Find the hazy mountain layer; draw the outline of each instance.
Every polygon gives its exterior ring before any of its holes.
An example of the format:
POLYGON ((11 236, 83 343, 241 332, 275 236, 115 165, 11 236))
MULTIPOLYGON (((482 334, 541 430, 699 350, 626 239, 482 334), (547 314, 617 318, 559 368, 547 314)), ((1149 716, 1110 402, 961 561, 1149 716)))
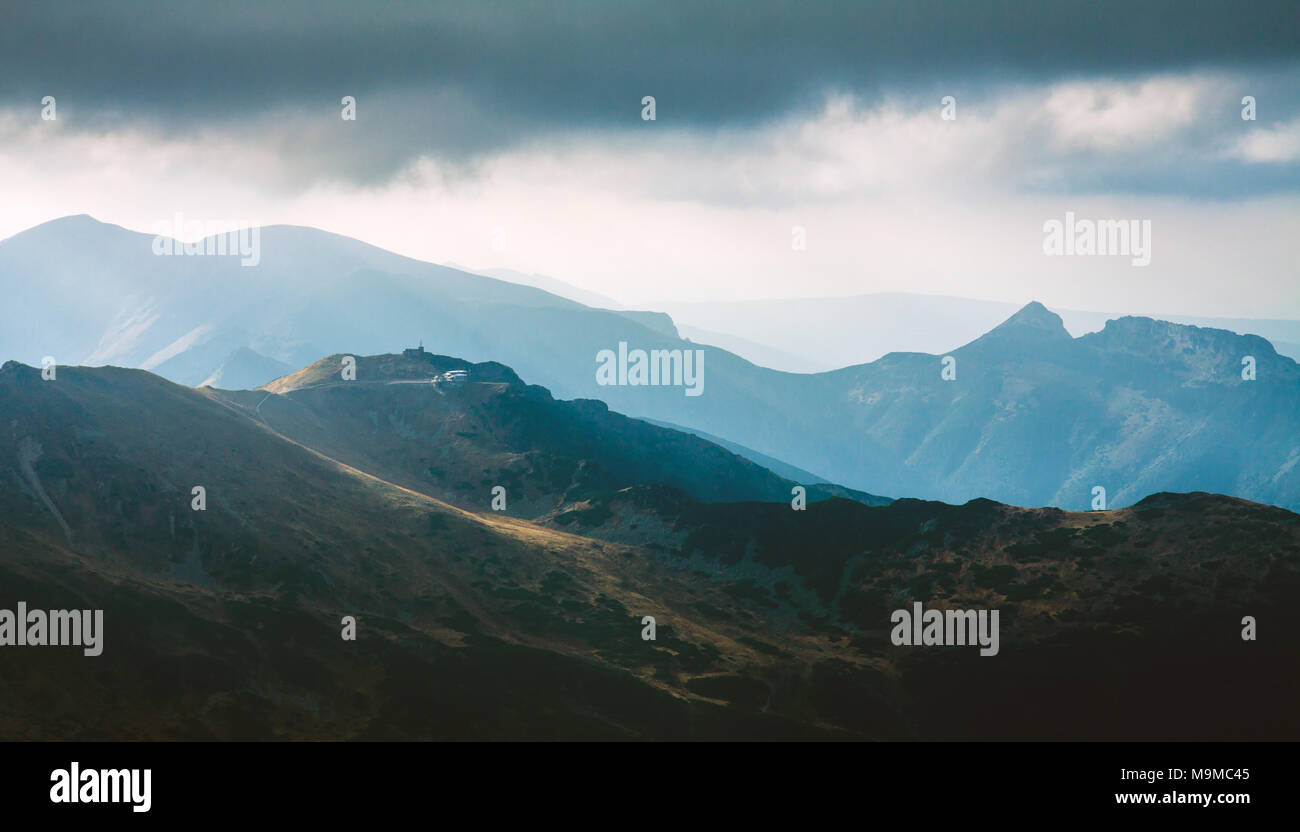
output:
POLYGON ((234 257, 154 257, 149 238, 79 216, 46 224, 0 243, 0 271, 11 290, 0 310, 0 355, 152 367, 176 380, 198 385, 219 373, 244 382, 262 358, 296 367, 349 349, 365 354, 391 352, 422 339, 430 351, 476 362, 500 361, 564 399, 599 399, 619 413, 683 425, 864 492, 962 502, 980 496, 1017 504, 1088 508, 1101 487, 1110 506, 1128 505, 1152 492, 1204 490, 1300 509, 1300 367, 1260 337, 1134 318, 1110 321, 1102 331, 1072 339, 1057 317, 1034 303, 991 332, 952 352, 956 375, 943 381, 940 355, 894 352, 875 362, 811 376, 767 370, 722 349, 682 341, 664 315, 591 309, 545 292, 399 257, 356 241, 306 228, 263 228, 260 265, 244 269, 234 257), (688 350, 701 373, 693 392, 680 383, 637 385, 628 373, 599 384, 600 355, 624 350, 688 350), (1246 357, 1254 359, 1254 380, 1242 379, 1246 357))
MULTIPOLYGON (((694 340, 725 348, 759 365, 789 372, 820 372, 874 361, 892 352, 943 353, 974 340, 1016 312, 1019 304, 957 297, 893 292, 882 292, 845 297, 703 302, 664 302, 658 307, 671 314, 681 332, 694 340)), ((1300 320, 1253 319, 1176 315, 1153 312, 1145 316, 1188 325, 1223 329, 1240 334, 1254 334, 1268 339, 1280 353, 1300 362, 1300 320)), ((1123 317, 1127 314, 1055 308, 1071 335, 1078 336, 1102 329, 1107 321, 1123 317)))

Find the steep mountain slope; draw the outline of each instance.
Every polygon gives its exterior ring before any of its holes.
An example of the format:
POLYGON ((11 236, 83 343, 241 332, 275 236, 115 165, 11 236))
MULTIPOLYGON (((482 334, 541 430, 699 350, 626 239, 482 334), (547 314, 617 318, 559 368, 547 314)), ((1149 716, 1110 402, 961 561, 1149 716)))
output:
MULTIPOLYGON (((622 416, 595 400, 555 401, 544 388, 525 384, 511 369, 495 363, 474 364, 413 349, 403 354, 355 357, 355 380, 342 380, 343 356, 330 356, 267 386, 266 393, 222 393, 223 398, 245 409, 281 434, 389 481, 471 508, 487 509, 497 486, 505 489, 507 514, 529 518, 552 512, 568 504, 634 485, 660 484, 676 487, 703 501, 790 501, 795 484, 736 454, 695 436, 622 416), (431 383, 450 371, 468 372, 467 384, 431 383)), ((815 480, 804 483, 809 501, 844 495, 874 505, 888 500, 815 480)))
MULTIPOLYGON (((765 455, 739 444, 698 429, 686 428, 671 423, 652 420, 644 420, 664 428, 691 433, 701 438, 725 448, 740 456, 749 459, 781 476, 798 483, 826 483, 825 479, 813 473, 765 455)), ((837 493, 837 495, 857 499, 849 489, 844 489, 844 493, 837 493)), ((872 505, 871 500, 858 500, 872 505)))
POLYGON ((0 373, 0 607, 104 609, 105 651, 93 659, 66 648, 0 649, 0 737, 591 736, 841 733, 810 720, 725 711, 684 687, 690 679, 745 662, 761 667, 771 660, 734 640, 763 628, 709 622, 689 606, 727 607, 725 593, 668 575, 639 553, 495 516, 470 514, 340 465, 278 436, 210 392, 185 389, 138 370, 63 368, 56 381, 42 382, 39 371, 9 362, 0 373), (339 638, 343 615, 357 616, 361 633, 355 643, 339 638), (641 615, 660 621, 657 641, 641 640, 641 615), (206 511, 193 510, 191 488, 206 487, 206 511), (660 598, 679 593, 682 614, 660 598))
MULTIPOLYGON (((269 395, 182 388, 138 370, 64 368, 48 383, 32 368, 8 362, 0 373, 0 607, 104 609, 105 653, 93 659, 67 648, 0 648, 0 737, 737 736, 1285 736, 1300 733, 1293 705, 1298 659, 1292 598, 1300 587, 1300 517, 1282 510, 1212 495, 1157 495, 1127 510, 1084 514, 1007 507, 984 500, 956 506, 905 500, 880 508, 832 498, 793 512, 787 502, 704 503, 669 485, 637 486, 591 495, 535 524, 489 512, 470 513, 347 466, 277 434, 242 399, 269 395), (995 607, 1004 615, 1000 653, 895 647, 887 641, 889 612, 915 601, 931 606, 995 607), (1260 640, 1240 640, 1241 616, 1258 617, 1260 640), (343 615, 358 617, 358 641, 339 638, 343 615), (656 616, 658 640, 641 640, 642 615, 656 616), (193 511, 193 486, 206 487, 207 510, 193 511)), ((359 378, 386 362, 400 375, 399 356, 359 363, 359 378)), ((498 365, 474 367, 480 377, 511 372, 498 365)), ((373 391, 340 385, 363 404, 373 391)), ((413 393, 432 384, 383 385, 413 393)))
POLYGON ((956 379, 943 381, 941 357, 898 353, 871 364, 818 376, 823 391, 836 391, 845 425, 862 441, 836 464, 816 469, 836 480, 852 469, 869 479, 895 481, 898 493, 932 495, 955 502, 975 493, 1018 504, 1087 508, 1096 486, 1104 488, 1111 506, 1129 505, 1151 492, 1172 489, 1217 491, 1293 508, 1300 507, 1300 478, 1291 474, 1300 458, 1300 365, 1276 354, 1267 340, 1133 317, 1110 322, 1103 331, 1072 340, 1056 315, 1033 303, 988 334, 954 352, 956 379), (1256 380, 1243 380, 1243 359, 1253 358, 1256 380))

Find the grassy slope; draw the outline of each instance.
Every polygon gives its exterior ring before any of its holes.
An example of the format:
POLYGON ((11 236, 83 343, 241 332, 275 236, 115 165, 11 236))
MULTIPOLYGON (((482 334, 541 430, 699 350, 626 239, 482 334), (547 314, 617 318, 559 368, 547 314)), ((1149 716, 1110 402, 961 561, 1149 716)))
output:
MULTIPOLYGON (((265 388, 269 394, 224 393, 230 402, 253 411, 276 431, 385 479, 470 508, 487 508, 494 485, 507 488, 509 514, 531 519, 592 495, 638 484, 667 484, 708 502, 752 500, 789 501, 794 483, 705 439, 622 416, 596 401, 555 401, 544 388, 527 385, 508 369, 496 363, 471 364, 443 356, 408 357, 384 355, 357 357, 356 380, 340 380, 341 355, 328 357, 265 388), (461 389, 406 382, 430 378, 449 369, 469 369, 472 381, 461 389)), ((842 493, 835 485, 808 483, 808 498, 813 501, 842 493)), ((858 498, 875 503, 888 501, 859 493, 858 498)))
POLYGON ((905 500, 881 509, 833 499, 794 513, 785 503, 702 504, 669 487, 634 488, 601 495, 549 517, 552 527, 461 509, 349 467, 277 435, 255 418, 260 392, 236 397, 182 388, 137 370, 61 368, 57 382, 42 382, 37 371, 10 363, 0 371, 0 511, 0 604, 106 609, 106 655, 91 660, 70 649, 0 649, 0 737, 559 736, 956 735, 1181 736, 1296 735, 1296 614, 1290 610, 1300 572, 1300 517, 1281 510, 1212 495, 1157 495, 1130 509, 1099 514, 1020 509, 979 500, 962 507, 905 500), (887 614, 914 599, 940 606, 997 606, 1003 612, 1002 655, 982 660, 971 650, 901 650, 886 643, 887 614), (1260 642, 1241 642, 1238 620, 1249 613, 1261 621, 1260 642), (338 639, 339 616, 361 619, 359 642, 338 639), (659 640, 640 640, 640 615, 657 616, 659 640), (208 511, 191 512, 189 487, 208 488, 208 511), (39 496, 43 492, 68 523, 71 540, 39 496))
POLYGON ((3 414, 14 436, 39 442, 36 476, 72 530, 71 542, 15 465, 5 465, 0 500, 5 595, 0 603, 105 608, 108 648, 99 659, 82 658, 75 650, 0 651, 6 685, 0 712, 0 736, 82 736, 665 735, 677 732, 809 734, 824 730, 771 715, 725 712, 686 686, 692 678, 739 666, 773 664, 773 658, 738 640, 763 630, 759 619, 717 622, 684 610, 688 605, 728 605, 726 594, 658 573, 655 561, 625 547, 588 540, 507 517, 472 514, 344 466, 278 436, 211 392, 179 387, 137 370, 61 368, 57 382, 42 382, 37 371, 11 364, 0 374, 3 414), (363 634, 356 644, 339 640, 339 617, 358 615, 363 634), (640 616, 658 618, 658 641, 642 642, 640 616), (207 487, 207 511, 191 511, 189 487, 207 487), (61 707, 34 706, 56 690, 61 707))

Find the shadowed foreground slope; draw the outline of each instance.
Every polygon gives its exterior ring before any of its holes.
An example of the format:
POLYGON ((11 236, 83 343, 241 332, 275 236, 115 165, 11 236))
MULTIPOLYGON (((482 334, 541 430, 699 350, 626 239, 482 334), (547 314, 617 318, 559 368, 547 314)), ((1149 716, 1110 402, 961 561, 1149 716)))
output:
POLYGON ((9 362, 0 374, 0 608, 103 608, 105 653, 92 659, 74 647, 0 647, 0 737, 112 737, 863 736, 1296 736, 1296 615, 1288 611, 1300 581, 1300 518, 1286 511, 1213 495, 1157 495, 1127 510, 1087 514, 1015 508, 981 500, 961 506, 906 500, 879 508, 831 498, 795 513, 786 502, 707 503, 667 484, 630 486, 571 501, 535 522, 462 509, 357 470, 277 434, 228 394, 180 387, 138 370, 64 368, 48 383, 34 369, 9 362), (888 642, 889 612, 915 600, 934 606, 994 607, 1003 613, 1000 654, 984 658, 970 648, 898 648, 888 642), (1259 641, 1239 639, 1242 615, 1259 618, 1259 641), (339 639, 343 615, 358 617, 358 641, 339 639), (642 641, 642 615, 657 618, 658 640, 642 641), (206 488, 207 511, 191 510, 193 486, 206 488))

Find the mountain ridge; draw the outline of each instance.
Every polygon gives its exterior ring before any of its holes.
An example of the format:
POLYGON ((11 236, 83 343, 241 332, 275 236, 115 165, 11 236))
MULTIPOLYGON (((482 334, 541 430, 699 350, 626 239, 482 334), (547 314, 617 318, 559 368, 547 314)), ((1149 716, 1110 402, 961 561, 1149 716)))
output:
MULTIPOLYGON (((1297 620, 1291 600, 1300 588, 1300 515, 1218 494, 1156 494, 1127 509, 1086 513, 1015 507, 981 499, 957 506, 909 499, 875 507, 832 497, 795 512, 787 502, 702 502, 662 484, 598 491, 536 523, 486 510, 468 511, 358 469, 275 432, 255 416, 263 392, 187 388, 138 369, 61 367, 56 381, 12 360, 0 372, 0 587, 41 608, 104 608, 109 637, 95 662, 57 650, 0 651, 0 736, 38 738, 800 737, 1088 736, 1265 736, 1279 729, 1297 664, 1292 640, 1241 641, 1238 620, 1243 608, 1280 633, 1297 620), (889 643, 889 611, 914 601, 941 609, 995 606, 1003 615, 1001 650, 994 660, 962 648, 921 652, 889 643), (358 621, 357 643, 338 637, 345 614, 358 621), (658 640, 642 640, 643 615, 658 619, 658 640), (193 510, 193 485, 206 487, 206 509, 193 510)), ((312 389, 368 397, 373 390, 411 395, 433 384, 312 389)))
POLYGON ((548 514, 575 500, 637 484, 666 484, 705 501, 753 500, 791 501, 795 485, 803 485, 810 502, 839 495, 871 504, 885 504, 889 499, 847 489, 821 480, 793 481, 734 451, 686 432, 623 416, 596 400, 556 401, 544 387, 528 384, 509 368, 496 362, 474 363, 413 349, 400 354, 350 357, 355 380, 342 380, 343 355, 330 356, 262 388, 254 399, 238 394, 229 399, 244 408, 252 404, 258 418, 281 433, 395 481, 422 488, 463 505, 486 505, 490 486, 500 485, 509 492, 508 513, 531 517, 548 514), (465 373, 462 379, 448 380, 448 372, 465 373))
MULTIPOLYGON (((1297 365, 1260 339, 1218 330, 1136 323, 1127 317, 1096 332, 1069 339, 1055 314, 1031 304, 994 329, 944 355, 896 351, 874 362, 807 376, 767 370, 724 350, 683 340, 654 319, 589 308, 533 289, 445 269, 303 229, 264 236, 262 266, 249 270, 220 258, 154 258, 137 236, 128 238, 131 269, 116 256, 122 248, 119 229, 98 228, 117 243, 102 251, 87 241, 64 241, 67 262, 50 260, 47 250, 8 244, 0 251, 0 272, 25 278, 0 313, 0 354, 61 357, 66 347, 46 349, 43 344, 82 343, 85 354, 168 358, 156 368, 187 384, 201 384, 239 347, 297 368, 347 348, 363 354, 388 353, 422 339, 433 351, 475 362, 500 361, 562 399, 603 400, 613 411, 702 431, 859 491, 961 502, 981 495, 1014 504, 1088 507, 1095 487, 1105 488, 1112 505, 1121 505, 1156 490, 1209 490, 1300 509, 1300 485, 1286 475, 1299 455, 1297 365), (705 395, 687 398, 673 386, 601 385, 596 377, 596 356, 625 342, 633 349, 699 350, 704 360, 705 395), (941 358, 956 359, 952 380, 942 378, 941 358), (1235 460, 1226 449, 1246 443, 1252 452, 1235 460), (1254 359, 1250 384, 1241 376, 1247 357, 1254 359)), ((53 241, 67 226, 42 231, 53 241)))

